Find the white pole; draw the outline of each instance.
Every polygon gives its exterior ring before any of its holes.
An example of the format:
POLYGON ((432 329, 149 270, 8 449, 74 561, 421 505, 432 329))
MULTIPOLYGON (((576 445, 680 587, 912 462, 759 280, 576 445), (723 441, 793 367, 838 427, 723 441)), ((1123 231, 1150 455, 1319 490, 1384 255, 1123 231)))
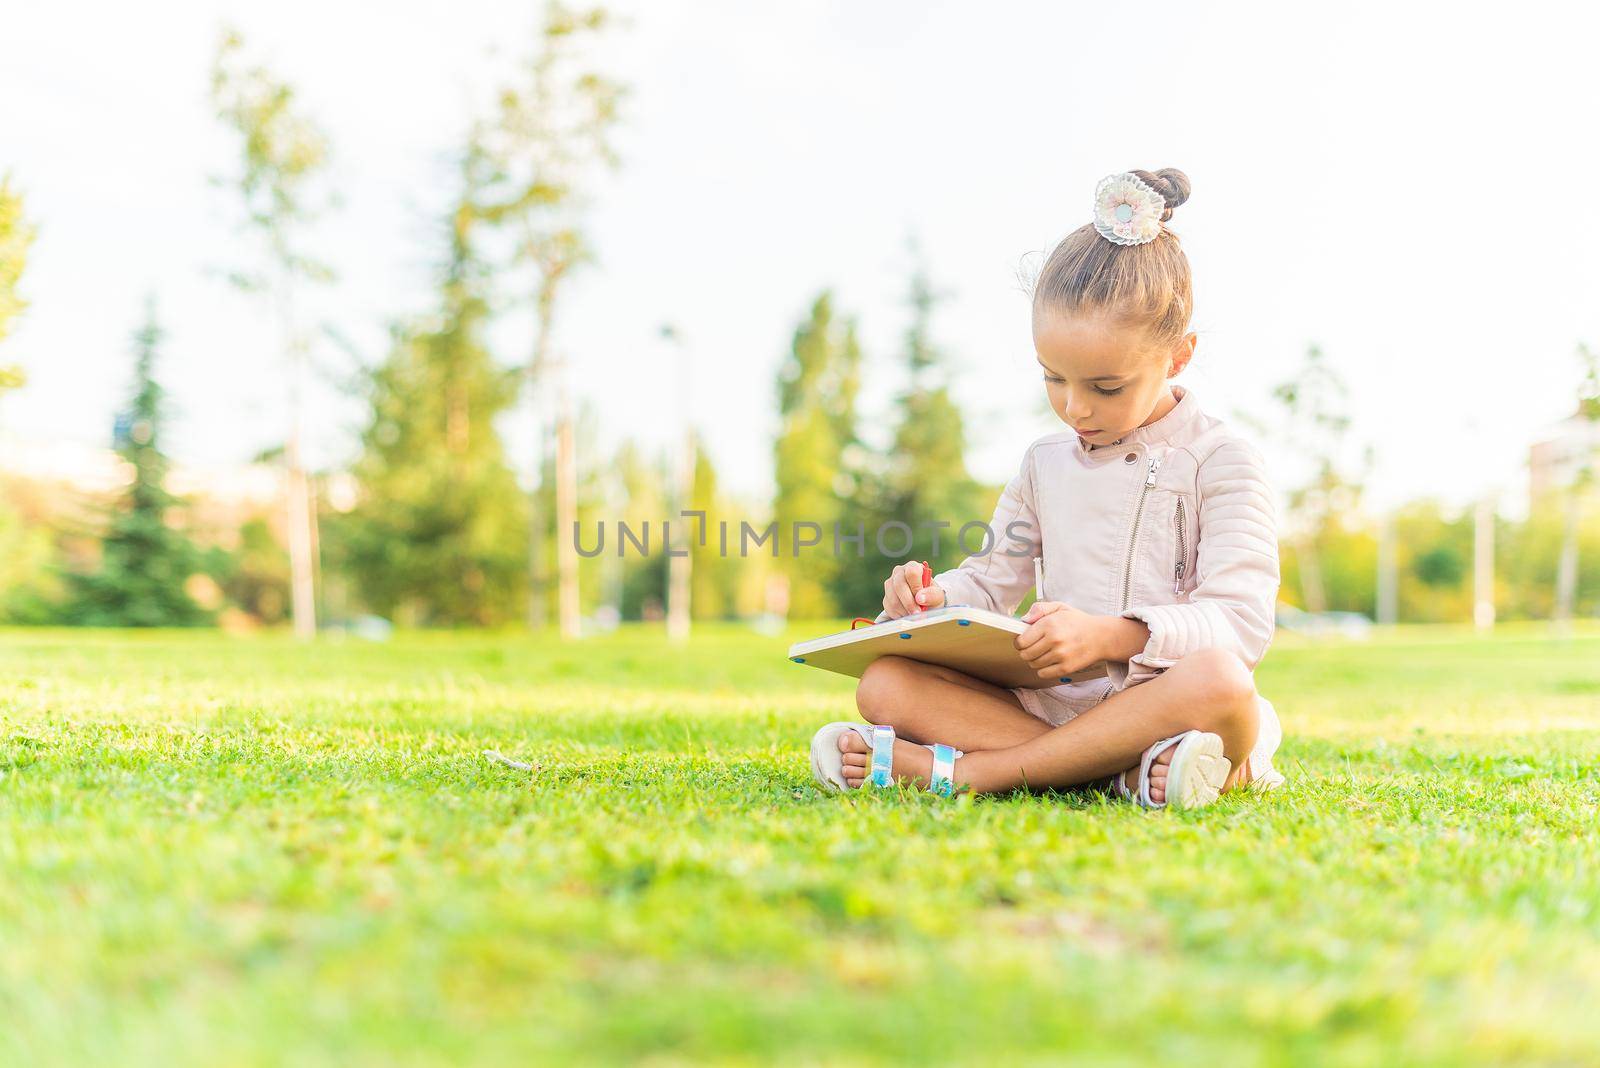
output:
POLYGON ((1393 513, 1385 512, 1380 519, 1378 546, 1376 614, 1378 624, 1391 625, 1397 622, 1397 558, 1393 513))
POLYGON ((291 613, 293 632, 298 639, 308 640, 316 637, 315 586, 310 488, 303 451, 303 411, 307 373, 305 343, 297 328, 293 300, 291 276, 286 268, 280 283, 279 298, 280 325, 288 357, 288 390, 289 428, 284 450, 287 536, 291 568, 291 613))
POLYGON ((567 359, 563 353, 554 366, 557 401, 556 475, 556 516, 558 567, 558 616, 562 638, 573 639, 581 637, 581 617, 578 560, 574 539, 577 520, 577 461, 567 359))
POLYGON ((1474 562, 1474 622, 1478 630, 1490 630, 1495 622, 1494 567, 1494 528, 1495 510, 1492 496, 1486 495, 1477 504, 1475 513, 1474 562))
MULTIPOLYGON (((663 325, 661 332, 663 337, 677 345, 679 357, 676 393, 683 436, 679 453, 676 483, 677 513, 693 507, 692 498, 695 456, 690 387, 691 361, 689 350, 678 331, 670 325, 663 325)), ((693 519, 685 519, 680 515, 673 516, 674 524, 685 531, 683 539, 684 555, 670 557, 667 605, 667 633, 670 640, 682 642, 689 638, 691 626, 690 607, 692 563, 691 548, 696 528, 693 519)))

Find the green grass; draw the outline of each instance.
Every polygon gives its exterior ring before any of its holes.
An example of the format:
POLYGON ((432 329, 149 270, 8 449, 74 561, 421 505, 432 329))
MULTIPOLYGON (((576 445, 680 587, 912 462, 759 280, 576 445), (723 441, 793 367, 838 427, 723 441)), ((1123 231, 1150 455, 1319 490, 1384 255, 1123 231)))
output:
POLYGON ((816 725, 852 715, 851 681, 787 663, 782 639, 703 627, 686 653, 643 628, 577 644, 495 635, 405 635, 385 646, 187 633, 0 632, 0 1064, 836 1063, 1296 1064, 1591 1064, 1600 1059, 1600 630, 1555 640, 1536 629, 1506 629, 1487 641, 1460 630, 1402 630, 1365 645, 1298 646, 1283 636, 1257 677, 1284 720, 1286 790, 1189 814, 1145 813, 1088 793, 943 801, 922 795, 827 797, 813 789, 804 748, 816 725), (488 746, 539 765, 531 774, 485 762, 488 746))

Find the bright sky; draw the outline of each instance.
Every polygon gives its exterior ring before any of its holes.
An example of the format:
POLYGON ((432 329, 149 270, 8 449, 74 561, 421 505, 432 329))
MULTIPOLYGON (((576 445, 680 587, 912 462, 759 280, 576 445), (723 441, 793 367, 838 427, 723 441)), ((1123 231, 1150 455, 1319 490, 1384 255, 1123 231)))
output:
MULTIPOLYGON (((1017 265, 1087 219, 1094 182, 1115 170, 1180 166, 1195 190, 1174 221, 1196 270, 1200 350, 1184 380, 1216 414, 1255 410, 1317 341, 1351 384, 1357 439, 1378 447, 1374 489, 1380 502, 1428 492, 1459 501, 1494 485, 1513 493, 1529 440, 1572 410, 1578 341, 1600 344, 1600 143, 1593 135, 1595 10, 1583 5, 1507 4, 1497 16, 1466 15, 1475 5, 749 3, 654 0, 634 4, 606 62, 633 86, 621 171, 602 188, 591 222, 601 261, 574 288, 559 333, 576 366, 574 391, 595 404, 607 446, 623 434, 675 440, 674 353, 657 336, 668 319, 691 341, 694 412, 731 487, 760 494, 769 486, 776 371, 799 315, 824 285, 859 319, 871 367, 865 404, 870 423, 883 425, 903 323, 907 235, 917 233, 939 286, 952 295, 934 325, 956 361, 976 473, 997 481, 1012 473, 1028 440, 1047 431, 1017 265)), ((172 451, 191 462, 243 459, 282 439, 281 377, 266 319, 207 270, 235 263, 232 204, 206 177, 229 168, 231 145, 207 103, 207 74, 220 24, 231 21, 332 135, 341 208, 321 225, 316 245, 341 274, 315 306, 369 360, 381 356, 391 320, 428 309, 436 217, 452 190, 448 156, 536 22, 534 5, 472 0, 370 4, 281 1, 141 5, 102 3, 7 4, 0 82, 0 172, 10 172, 40 230, 24 285, 33 306, 0 356, 24 365, 31 384, 0 407, 0 426, 23 435, 103 443, 127 384, 127 337, 154 291, 170 334, 163 369, 176 406, 172 451)), ((347 457, 361 412, 328 386, 314 397, 315 459, 347 457)), ((526 352, 527 325, 511 316, 496 335, 506 360, 526 352)), ((514 448, 529 451, 526 416, 506 427, 514 448)), ((319 361, 348 373, 350 356, 324 345, 319 361)))

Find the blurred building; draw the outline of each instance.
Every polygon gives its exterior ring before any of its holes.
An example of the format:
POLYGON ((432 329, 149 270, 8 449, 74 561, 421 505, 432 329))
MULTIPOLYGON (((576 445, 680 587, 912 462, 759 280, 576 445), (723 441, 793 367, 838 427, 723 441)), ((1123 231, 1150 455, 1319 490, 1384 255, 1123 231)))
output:
POLYGON ((126 484, 132 476, 131 468, 113 450, 70 440, 20 436, 13 434, 0 434, 0 470, 15 478, 30 482, 56 485, 90 496, 110 495, 126 484))
MULTIPOLYGON (((110 448, 73 440, 0 433, 0 473, 11 496, 26 495, 53 514, 82 514, 83 508, 110 501, 130 483, 134 469, 110 448)), ((277 527, 283 497, 281 468, 274 464, 172 463, 165 486, 186 505, 173 519, 209 541, 229 546, 243 521, 264 515, 277 527)), ((344 477, 329 488, 329 497, 338 497, 337 506, 352 492, 344 477)))
POLYGON ((1529 452, 1529 494, 1530 504, 1549 492, 1567 487, 1586 464, 1600 470, 1600 421, 1587 419, 1576 413, 1552 427, 1531 446, 1529 452))

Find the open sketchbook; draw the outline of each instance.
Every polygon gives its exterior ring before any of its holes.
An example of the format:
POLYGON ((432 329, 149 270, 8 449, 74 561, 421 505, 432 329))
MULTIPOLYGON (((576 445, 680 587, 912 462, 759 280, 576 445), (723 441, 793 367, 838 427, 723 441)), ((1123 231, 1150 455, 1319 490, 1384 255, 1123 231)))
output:
POLYGON ((1043 679, 1022 659, 1015 646, 1015 637, 1028 628, 1018 617, 963 605, 951 605, 797 643, 787 651, 791 661, 860 678, 870 662, 884 655, 897 655, 928 663, 942 665, 1003 687, 1039 689, 1107 675, 1105 663, 1097 663, 1066 677, 1043 679))

